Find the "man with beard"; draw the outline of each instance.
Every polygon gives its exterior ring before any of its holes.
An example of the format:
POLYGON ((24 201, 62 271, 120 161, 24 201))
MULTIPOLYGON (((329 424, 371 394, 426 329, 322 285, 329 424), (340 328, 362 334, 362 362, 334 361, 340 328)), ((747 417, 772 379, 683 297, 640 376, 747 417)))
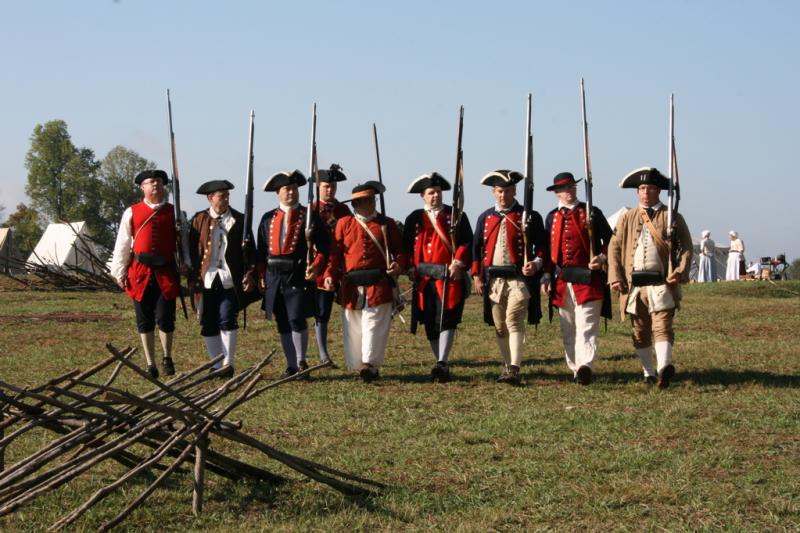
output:
POLYGON ((395 300, 396 278, 403 271, 406 262, 401 233, 394 221, 376 211, 376 195, 385 192, 384 186, 376 181, 369 181, 353 188, 351 196, 354 214, 340 219, 337 224, 331 248, 331 256, 325 274, 324 284, 327 291, 339 287, 339 301, 343 308, 343 339, 346 365, 350 369, 358 369, 363 381, 370 382, 379 377, 379 369, 384 361, 395 300))

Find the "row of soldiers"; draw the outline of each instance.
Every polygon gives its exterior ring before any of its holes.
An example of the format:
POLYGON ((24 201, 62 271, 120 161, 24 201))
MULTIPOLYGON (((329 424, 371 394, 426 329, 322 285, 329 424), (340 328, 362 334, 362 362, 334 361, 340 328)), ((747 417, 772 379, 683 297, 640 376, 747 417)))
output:
MULTIPOLYGON (((386 191, 381 183, 371 180, 353 187, 349 201, 336 200, 337 184, 346 179, 340 166, 319 172, 319 197, 310 210, 299 203, 299 188, 308 183, 301 171, 279 172, 268 179, 263 190, 277 193, 278 206, 261 217, 255 247, 247 245, 243 215, 228 204, 233 184, 226 180, 207 181, 196 192, 206 196, 210 207, 195 214, 190 224, 190 274, 203 337, 210 357, 224 356, 217 370, 221 376, 233 376, 240 310, 259 299, 266 318, 276 322, 289 376, 308 368, 308 319, 313 318, 321 361, 329 361, 328 326, 334 300, 342 307, 344 363, 365 381, 378 379, 388 341, 391 321, 399 302, 398 276, 405 272, 412 281, 411 331, 422 323, 435 360, 431 373, 433 381, 450 381, 449 358, 466 299, 473 289, 483 300, 483 320, 493 327, 503 366, 498 382, 520 385, 526 325, 541 321, 541 294, 546 294, 551 312, 558 309, 566 361, 576 383, 590 384, 597 350, 600 318, 611 316, 610 287, 621 294, 621 312, 630 316, 634 348, 641 361, 645 381, 666 388, 676 372, 672 362, 674 313, 680 302, 680 284, 687 281, 692 251, 690 233, 682 217, 675 212, 676 261, 670 261, 667 210, 659 195, 670 183, 656 168, 646 167, 627 174, 619 186, 637 189, 638 207, 623 214, 613 232, 599 208, 592 207, 593 232, 588 231, 586 204, 577 200, 577 181, 570 172, 558 173, 547 190, 555 193, 558 205, 544 219, 535 210, 523 224, 523 207, 514 199, 522 173, 497 169, 480 180, 491 189, 494 205, 479 215, 473 230, 465 214, 451 231, 452 208, 443 203, 443 195, 452 185, 436 171, 413 180, 407 191, 422 198, 423 207, 409 214, 402 227, 376 209, 376 197, 386 191)), ((137 325, 151 377, 160 375, 154 357, 156 325, 164 352, 162 371, 173 375, 172 343, 180 278, 175 262, 176 240, 173 208, 166 200, 167 173, 152 169, 135 177, 145 198, 124 212, 112 262, 112 274, 134 302, 137 325)))

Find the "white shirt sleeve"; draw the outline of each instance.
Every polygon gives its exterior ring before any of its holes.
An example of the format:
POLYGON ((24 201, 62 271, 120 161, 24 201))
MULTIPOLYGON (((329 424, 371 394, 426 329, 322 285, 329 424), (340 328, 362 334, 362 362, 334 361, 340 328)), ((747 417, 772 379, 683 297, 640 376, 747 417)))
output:
POLYGON ((110 273, 119 283, 123 283, 127 276, 127 268, 130 262, 133 238, 131 231, 132 210, 129 206, 123 213, 116 240, 110 266, 110 273))

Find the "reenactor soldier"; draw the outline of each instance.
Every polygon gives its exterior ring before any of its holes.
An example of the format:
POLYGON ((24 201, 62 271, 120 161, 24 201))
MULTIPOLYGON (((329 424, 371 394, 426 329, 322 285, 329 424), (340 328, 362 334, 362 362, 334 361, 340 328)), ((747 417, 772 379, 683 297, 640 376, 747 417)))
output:
POLYGON ((558 206, 545 217, 545 229, 549 236, 549 268, 553 277, 552 284, 550 274, 543 274, 542 284, 544 291, 549 293, 550 305, 558 308, 561 333, 567 365, 572 372, 574 381, 584 385, 591 383, 593 364, 597 352, 600 317, 611 318, 610 292, 606 284, 607 276, 603 269, 607 262, 607 246, 613 232, 601 210, 593 205, 591 220, 593 228, 591 235, 587 225, 587 203, 577 201, 576 187, 577 182, 571 173, 563 172, 556 175, 552 186, 547 187, 547 191, 553 191, 558 199, 558 206), (590 234, 595 242, 590 246, 590 234))
POLYGON ((164 373, 169 376, 175 373, 172 357, 175 324, 176 298, 181 292, 175 259, 177 246, 174 207, 165 200, 166 192, 165 185, 170 181, 164 170, 146 170, 138 174, 134 180, 143 192, 143 200, 127 208, 123 213, 116 240, 110 270, 118 284, 134 302, 137 328, 143 347, 149 375, 154 379, 160 376, 154 360, 155 328, 157 324, 164 355, 162 363, 164 373))
POLYGON ((289 376, 308 368, 306 357, 308 341, 307 319, 314 315, 314 281, 326 263, 329 250, 329 235, 316 215, 311 213, 312 221, 306 221, 310 211, 299 203, 299 187, 305 185, 307 180, 299 170, 276 173, 268 179, 264 186, 264 191, 277 193, 279 206, 263 215, 258 228, 256 262, 264 292, 262 307, 268 320, 275 319, 287 365, 284 376, 289 376))
POLYGON ((430 373, 434 381, 446 382, 451 379, 448 360, 453 344, 457 325, 461 322, 465 302, 470 290, 469 279, 465 271, 471 264, 472 230, 466 215, 462 215, 454 232, 455 244, 450 240, 452 207, 443 204, 443 192, 451 189, 450 183, 437 172, 421 176, 412 182, 408 189, 409 193, 421 195, 425 207, 414 211, 407 217, 403 226, 409 276, 414 284, 411 323, 411 332, 415 334, 418 321, 423 324, 436 362, 430 373))
POLYGON ((619 187, 637 189, 639 207, 630 210, 620 217, 609 245, 609 265, 608 280, 611 287, 621 294, 621 312, 630 315, 634 348, 641 361, 646 383, 658 383, 659 388, 667 388, 676 371, 672 363, 674 339, 673 320, 681 298, 680 284, 688 282, 693 247, 689 230, 682 216, 674 212, 676 247, 670 247, 668 236, 668 208, 659 200, 660 191, 669 187, 669 179, 654 168, 644 167, 634 171, 624 177, 619 187), (653 349, 655 349, 657 368, 653 367, 653 349), (670 256, 673 252, 677 258, 673 263, 670 256))
MULTIPOLYGON (((336 195, 338 182, 346 180, 346 176, 339 165, 333 163, 328 170, 319 170, 319 200, 313 203, 313 209, 321 219, 324 228, 328 230, 330 239, 333 239, 337 221, 343 217, 352 214, 347 205, 337 200, 336 195)), ((336 292, 324 289, 324 277, 322 272, 316 279, 314 316, 315 320, 315 330, 321 363, 331 360, 327 345, 328 325, 336 292)))
POLYGON ((523 356, 526 315, 528 324, 538 324, 541 318, 539 286, 547 242, 541 215, 533 210, 530 214, 530 222, 523 232, 523 208, 515 199, 517 183, 524 178, 520 172, 505 170, 496 170, 483 177, 481 183, 492 188, 495 206, 483 212, 477 220, 473 239, 472 274, 477 293, 484 298, 484 321, 495 328, 496 338, 503 363, 503 370, 498 382, 519 385, 521 381, 520 368, 523 356))
POLYGON ((379 377, 379 369, 383 364, 397 292, 397 276, 404 270, 406 263, 401 232, 393 220, 376 211, 376 195, 385 192, 384 186, 376 181, 368 181, 353 188, 351 196, 354 214, 341 218, 337 223, 331 249, 330 260, 325 272, 325 289, 332 290, 339 286, 339 302, 343 308, 343 340, 346 365, 350 369, 358 369, 362 380, 369 382, 379 377))
MULTIPOLYGON (((196 278, 194 282, 194 295, 201 325, 201 333, 209 355, 212 359, 223 353, 225 358, 214 369, 221 369, 220 378, 233 376, 238 333, 238 312, 260 297, 256 285, 254 268, 255 254, 252 244, 243 250, 244 235, 251 233, 251 228, 244 228, 244 215, 229 206, 230 191, 235 186, 227 180, 213 180, 202 184, 196 193, 205 195, 210 205, 208 209, 199 211, 193 216, 190 226, 190 248, 192 271, 196 278)), ((247 242, 253 242, 251 237, 247 242)))

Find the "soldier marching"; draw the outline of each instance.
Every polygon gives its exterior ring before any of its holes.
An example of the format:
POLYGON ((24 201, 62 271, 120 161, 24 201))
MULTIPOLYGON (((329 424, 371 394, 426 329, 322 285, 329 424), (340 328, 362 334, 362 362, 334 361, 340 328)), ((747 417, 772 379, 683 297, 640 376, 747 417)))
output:
POLYGON ((111 265, 112 275, 132 300, 149 374, 156 379, 160 374, 154 355, 156 326, 163 350, 161 369, 166 376, 176 372, 172 356, 177 297, 181 296, 179 273, 187 273, 208 357, 222 356, 214 371, 220 378, 233 376, 239 333, 239 316, 249 303, 259 298, 266 318, 274 321, 286 364, 285 378, 308 369, 308 319, 313 317, 320 362, 332 364, 328 332, 334 301, 340 305, 344 364, 366 382, 377 380, 387 357, 392 321, 403 309, 398 275, 405 273, 411 281, 411 333, 422 323, 433 357, 431 380, 445 383, 451 380, 450 359, 467 298, 473 290, 482 300, 484 322, 493 328, 501 362, 500 383, 522 385, 524 358, 537 348, 526 334, 527 325, 538 325, 542 316, 540 294, 547 294, 551 310, 557 308, 566 362, 575 382, 588 385, 595 376, 600 317, 610 318, 610 288, 621 294, 620 313, 630 319, 634 352, 639 356, 645 381, 666 389, 675 375, 673 319, 681 299, 680 284, 686 282, 693 249, 686 222, 676 208, 679 194, 672 129, 670 177, 649 166, 625 175, 619 186, 636 189, 640 206, 623 215, 612 232, 601 210, 591 204, 591 183, 584 107, 584 136, 587 167, 587 203, 577 200, 575 177, 569 171, 557 174, 547 189, 556 195, 557 205, 544 220, 533 208, 532 142, 529 99, 525 173, 504 169, 488 172, 479 183, 490 188, 494 205, 479 215, 473 230, 464 211, 461 139, 464 113, 461 109, 456 177, 453 185, 437 171, 425 174, 411 182, 406 192, 419 195, 423 206, 409 213, 403 225, 386 215, 379 159, 378 181, 367 180, 351 189, 352 211, 336 197, 338 183, 347 179, 339 164, 322 171, 316 165, 316 143, 312 141, 311 180, 298 170, 274 173, 262 189, 276 195, 278 205, 263 215, 252 238, 252 115, 245 215, 229 205, 233 183, 226 180, 207 181, 197 190, 210 205, 193 216, 187 236, 182 238, 181 213, 166 199, 168 176, 163 170, 146 170, 135 177, 144 199, 124 211, 111 265), (310 189, 308 206, 300 205, 300 188, 309 184, 310 189), (516 200, 517 185, 524 181, 524 203, 516 200), (444 192, 454 190, 452 206, 444 202, 444 192), (668 191, 669 204, 662 203, 660 192, 668 191))

